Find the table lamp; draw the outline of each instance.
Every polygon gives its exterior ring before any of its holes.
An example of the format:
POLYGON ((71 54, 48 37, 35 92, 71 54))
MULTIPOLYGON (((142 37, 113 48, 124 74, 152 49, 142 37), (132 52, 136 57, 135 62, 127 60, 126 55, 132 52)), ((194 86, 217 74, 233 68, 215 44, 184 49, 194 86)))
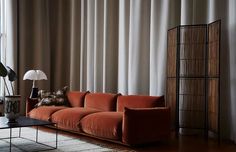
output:
POLYGON ((36 86, 35 81, 40 80, 47 80, 47 76, 46 75, 43 71, 39 70, 31 70, 27 71, 24 75, 23 80, 33 80, 33 84, 30 96, 30 98, 37 98, 38 96, 38 88, 36 86))

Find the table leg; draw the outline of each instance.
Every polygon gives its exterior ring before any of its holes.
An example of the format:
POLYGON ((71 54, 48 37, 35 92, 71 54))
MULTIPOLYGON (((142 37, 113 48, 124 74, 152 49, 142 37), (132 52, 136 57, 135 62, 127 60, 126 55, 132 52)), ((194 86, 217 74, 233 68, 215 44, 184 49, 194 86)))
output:
POLYGON ((19 137, 21 137, 21 127, 19 127, 19 137))
POLYGON ((37 125, 36 134, 36 143, 38 143, 38 127, 37 125))
POLYGON ((11 140, 12 136, 12 128, 10 128, 10 152, 11 152, 11 148, 12 146, 11 142, 12 138, 11 140))
POLYGON ((56 150, 58 146, 58 127, 56 123, 56 150))

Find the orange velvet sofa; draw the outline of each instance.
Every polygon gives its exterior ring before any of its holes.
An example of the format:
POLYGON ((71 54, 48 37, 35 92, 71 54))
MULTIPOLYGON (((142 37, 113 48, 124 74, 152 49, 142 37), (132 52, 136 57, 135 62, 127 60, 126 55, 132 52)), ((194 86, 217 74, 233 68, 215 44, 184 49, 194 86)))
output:
POLYGON ((38 102, 29 98, 27 102, 27 116, 32 118, 50 121, 57 123, 59 129, 82 134, 110 141, 127 145, 137 145, 155 142, 168 139, 170 135, 170 109, 165 106, 164 96, 150 96, 130 95, 126 95, 106 93, 90 93, 86 92, 70 91, 67 95, 71 107, 59 106, 43 106, 36 108, 33 106, 38 102))

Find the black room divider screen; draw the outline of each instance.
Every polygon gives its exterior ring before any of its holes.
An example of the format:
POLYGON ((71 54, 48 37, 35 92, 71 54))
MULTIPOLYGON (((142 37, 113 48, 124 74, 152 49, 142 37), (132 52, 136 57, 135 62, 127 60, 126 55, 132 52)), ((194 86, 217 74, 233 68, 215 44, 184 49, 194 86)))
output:
POLYGON ((171 112, 172 124, 175 124, 176 133, 179 133, 180 128, 187 130, 203 131, 203 132, 207 138, 209 131, 215 133, 220 139, 220 39, 221 21, 219 20, 209 24, 193 25, 181 25, 168 30, 167 57, 167 82, 166 99, 167 103, 171 108, 171 112))

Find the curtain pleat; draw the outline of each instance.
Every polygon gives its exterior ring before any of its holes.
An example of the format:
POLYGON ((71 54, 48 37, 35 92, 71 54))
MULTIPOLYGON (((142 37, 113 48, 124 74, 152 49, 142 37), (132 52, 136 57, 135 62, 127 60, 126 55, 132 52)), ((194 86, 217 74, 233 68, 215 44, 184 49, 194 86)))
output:
POLYGON ((87 2, 87 36, 87 51, 86 49, 87 57, 87 62, 86 66, 87 70, 87 78, 86 76, 87 83, 86 88, 89 90, 94 91, 94 57, 95 59, 94 52, 94 45, 95 37, 94 33, 95 27, 95 1, 89 0, 87 2))
MULTIPOLYGON (((236 144, 236 120, 235 122, 236 114, 236 92, 235 94, 236 88, 236 75, 235 77, 236 71, 236 53, 235 49, 236 39, 236 19, 234 15, 231 14, 236 14, 236 1, 232 0, 230 0, 229 3, 229 8, 227 14, 229 17, 229 23, 227 29, 228 29, 229 37, 228 36, 229 44, 229 54, 229 62, 230 80, 228 80, 228 84, 226 85, 230 86, 230 99, 227 100, 227 105, 221 104, 224 105, 224 109, 222 109, 222 113, 226 111, 228 115, 225 115, 224 119, 223 117, 223 124, 222 122, 224 128, 228 128, 229 125, 230 127, 229 131, 226 132, 229 133, 225 136, 228 137, 229 137, 235 141, 236 144), (231 136, 227 136, 227 135, 229 135, 231 136)), ((224 98, 224 95, 221 97, 224 98)))
POLYGON ((127 65, 128 65, 129 53, 129 40, 130 28, 129 30, 130 21, 129 23, 130 17, 130 0, 120 0, 119 3, 119 28, 118 51, 118 92, 120 92, 124 94, 128 94, 128 69, 129 69, 127 65))
POLYGON ((70 76, 69 77, 70 61, 70 53, 71 45, 70 47, 71 39, 70 32, 68 31, 71 31, 71 15, 70 11, 72 6, 71 3, 72 1, 57 0, 55 1, 49 1, 50 5, 49 12, 50 21, 49 19, 50 29, 50 49, 51 55, 50 62, 51 70, 50 68, 51 73, 50 86, 52 90, 54 90, 70 84, 69 82, 70 76))
POLYGON ((94 79, 93 83, 94 87, 94 92, 98 92, 103 90, 103 61, 104 57, 103 53, 104 47, 104 26, 105 25, 104 20, 104 3, 105 5, 104 0, 100 0, 102 1, 95 1, 95 25, 94 23, 95 29, 94 34, 95 39, 94 46, 95 44, 94 51, 94 79))
MULTIPOLYGON (((80 58, 81 56, 80 67, 80 78, 78 78, 80 83, 80 90, 82 91, 86 91, 87 89, 87 85, 86 87, 87 82, 86 78, 87 76, 86 61, 87 55, 86 53, 87 47, 86 43, 87 45, 87 0, 81 0, 81 41, 76 43, 81 43, 80 52, 81 52, 80 58)), ((74 82, 73 83, 77 82, 76 81, 74 82)))
POLYGON ((78 80, 80 77, 80 72, 79 68, 81 63, 81 54, 78 48, 80 48, 82 43, 78 43, 78 41, 80 42, 81 40, 81 5, 80 1, 76 0, 72 0, 71 3, 72 6, 71 7, 70 15, 71 19, 70 20, 71 24, 70 37, 70 64, 69 77, 70 75, 69 82, 70 82, 69 85, 71 90, 79 90, 80 88, 79 80, 78 80))
POLYGON ((151 2, 151 7, 150 36, 150 67, 149 94, 152 95, 161 94, 165 94, 165 84, 166 64, 166 44, 168 25, 168 19, 169 17, 168 12, 169 2, 167 1, 162 1, 160 2, 153 0, 151 2))
POLYGON ((181 0, 181 25, 185 25, 192 24, 194 19, 193 15, 194 11, 193 12, 194 5, 193 7, 194 3, 195 0, 181 0))
POLYGON ((118 69, 118 57, 117 59, 118 53, 118 28, 119 20, 118 13, 119 3, 120 2, 116 1, 105 0, 105 8, 104 19, 105 17, 104 24, 104 41, 103 60, 103 88, 102 92, 117 92, 117 81, 118 75, 117 77, 118 69))
POLYGON ((130 22, 129 26, 130 30, 129 39, 129 48, 128 69, 128 94, 149 94, 149 67, 150 67, 149 63, 150 45, 149 40, 150 42, 150 12, 151 4, 150 6, 151 1, 133 0, 131 0, 130 5, 130 22))

